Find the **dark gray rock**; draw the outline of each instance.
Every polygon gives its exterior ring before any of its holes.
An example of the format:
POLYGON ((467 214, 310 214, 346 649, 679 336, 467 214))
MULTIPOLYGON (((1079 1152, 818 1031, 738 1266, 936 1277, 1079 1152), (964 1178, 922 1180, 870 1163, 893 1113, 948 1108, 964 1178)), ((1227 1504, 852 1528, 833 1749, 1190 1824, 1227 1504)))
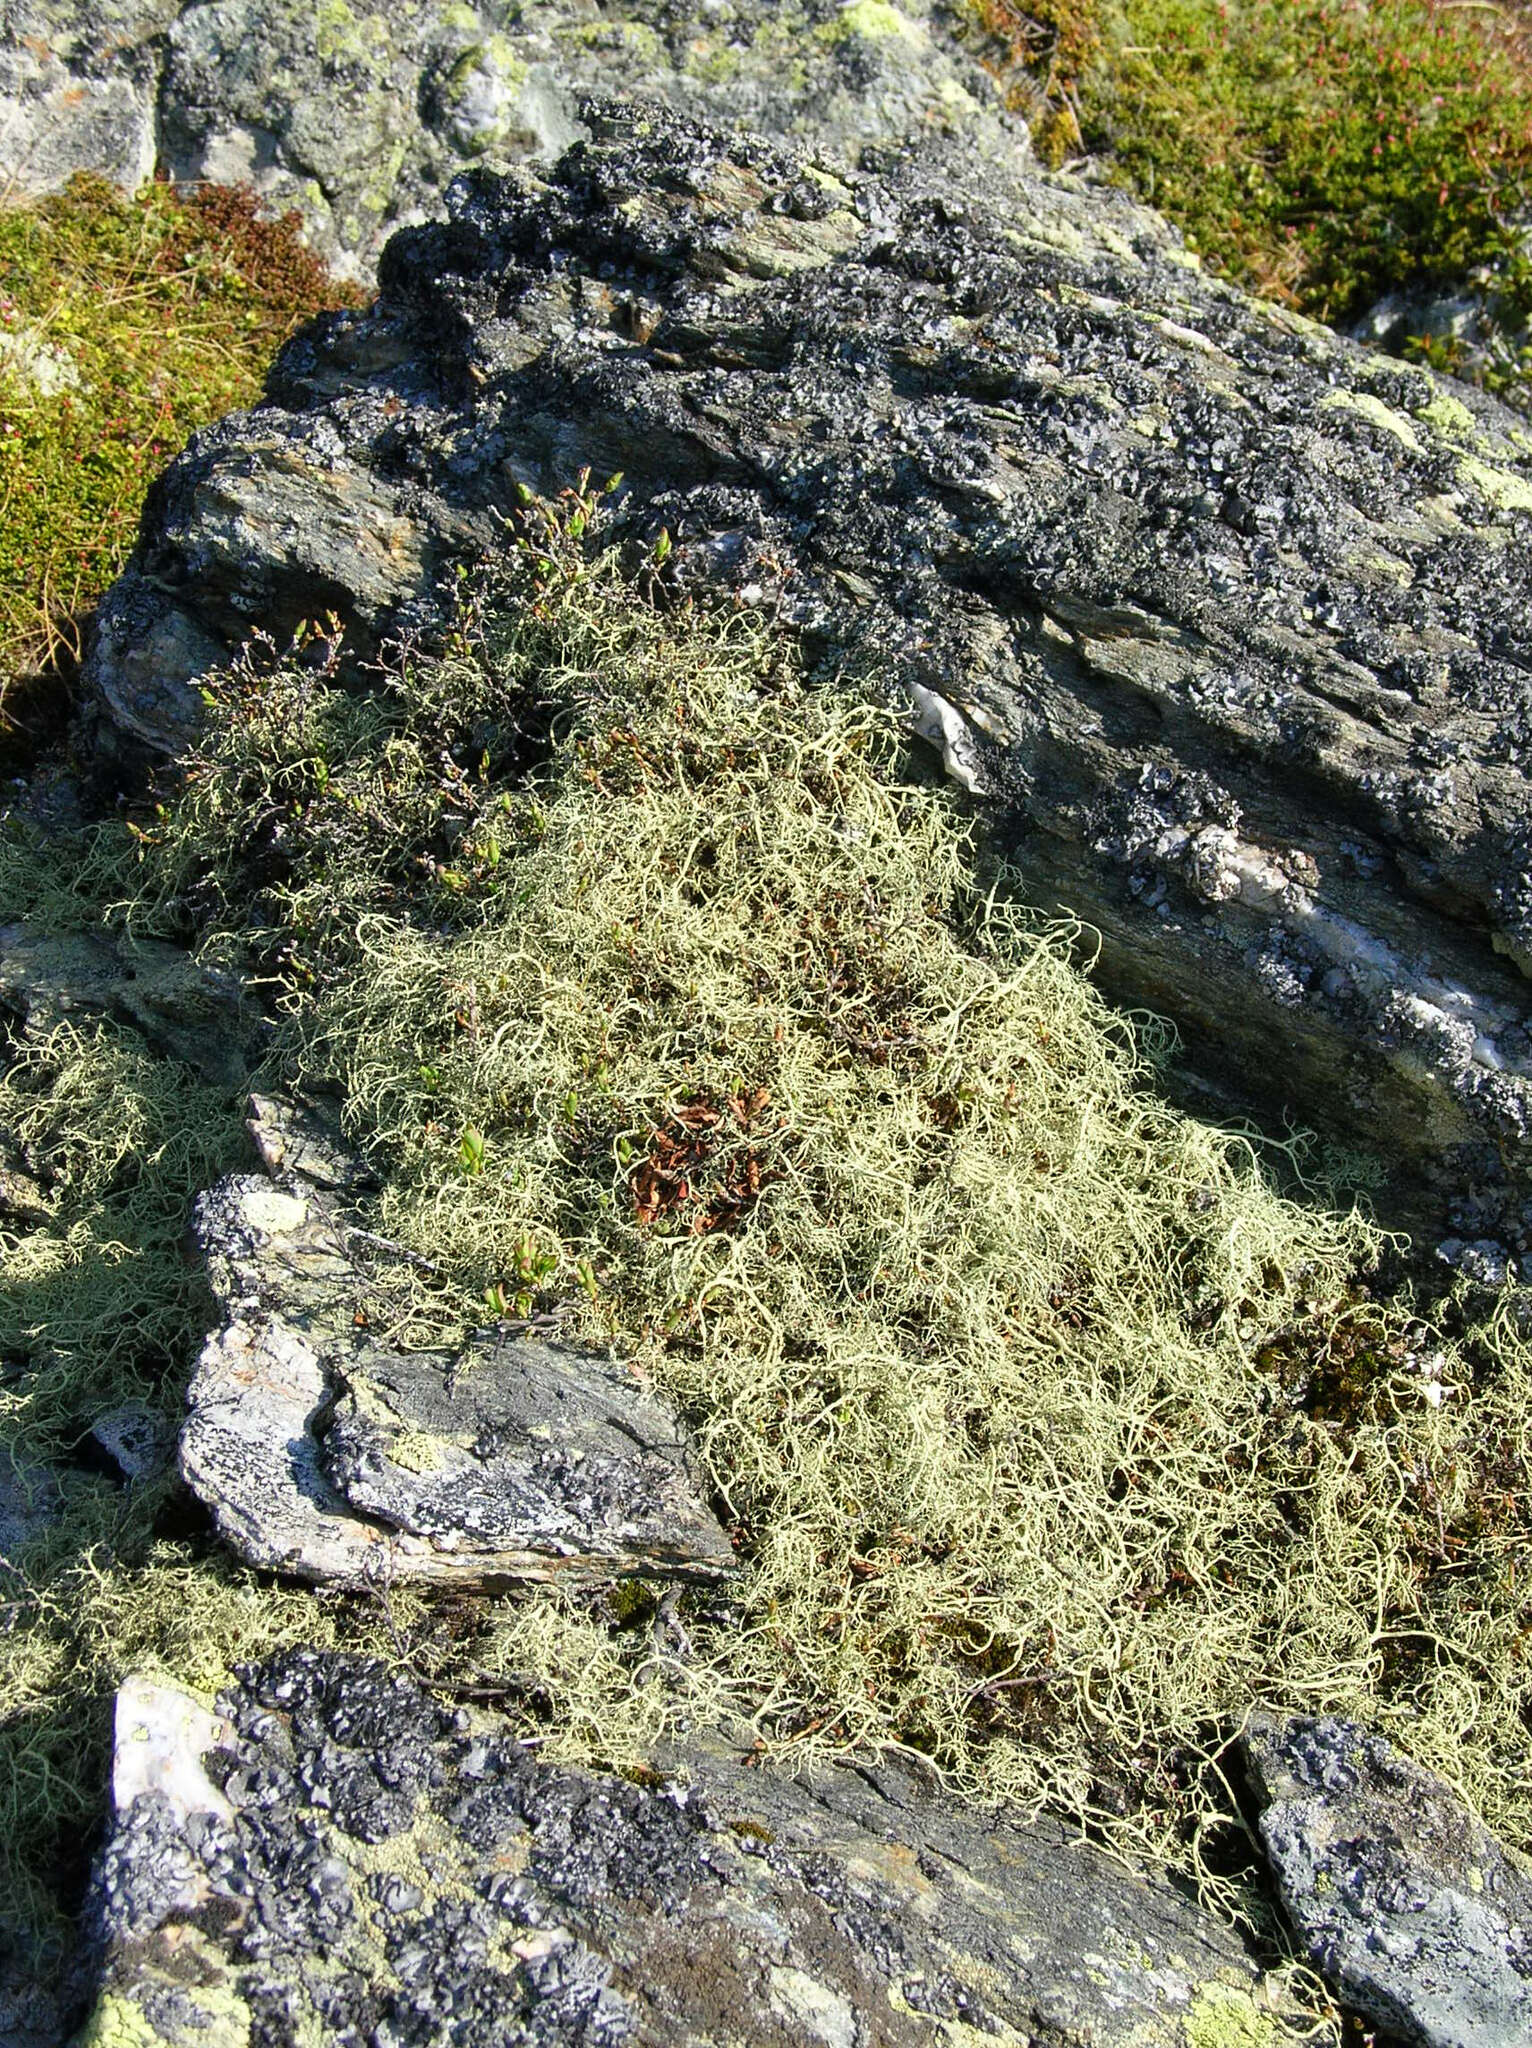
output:
POLYGON ((162 1413, 142 1403, 129 1402, 103 1413, 91 1423, 88 1448, 108 1465, 113 1473, 130 1487, 139 1486, 159 1476, 173 1462, 176 1428, 162 1413))
POLYGON ((1107 988, 1177 1019, 1195 1072, 1384 1150, 1398 1171, 1385 1211, 1421 1230, 1479 1240, 1532 1250, 1523 1179, 1532 1139, 1532 815, 1525 772, 1532 739, 1532 461, 1515 416, 1204 278, 1165 225, 1116 194, 1066 179, 928 154, 853 175, 671 120, 593 106, 595 132, 542 181, 475 171, 453 189, 451 225, 403 233, 388 246, 375 308, 322 321, 285 350, 264 407, 200 434, 153 491, 140 552, 107 601, 87 680, 106 731, 172 753, 196 726, 201 658, 166 651, 234 645, 254 621, 279 634, 327 604, 342 611, 359 657, 397 629, 431 627, 445 565, 496 553, 519 486, 553 492, 585 466, 627 475, 621 533, 675 537, 670 574, 777 610, 822 646, 856 633, 1020 861, 1033 896, 1096 927, 1107 988))
POLYGON ((495 1719, 441 1710, 407 1679, 362 1662, 301 1652, 245 1674, 212 1715, 160 1687, 119 1709, 119 1744, 135 1732, 146 1763, 117 1776, 116 1821, 92 1890, 91 1923, 102 1954, 99 2039, 211 2044, 273 2039, 602 2047, 606 2044, 862 2048, 989 2042, 1012 2048, 1275 2048, 1298 2033, 1281 1994, 1228 1931, 1160 1880, 1140 1878, 1045 1820, 1025 1829, 929 1796, 907 1772, 885 1768, 790 1779, 702 1739, 630 1776, 542 1764, 495 1719))
POLYGON ((56 2048, 70 2037, 73 2018, 84 2008, 91 1987, 87 1972, 74 1962, 61 1975, 55 1958, 42 1959, 36 1953, 32 1942, 0 1924, 0 2041, 8 2048, 56 2048))
MULTIPOLYGON (((194 962, 182 948, 152 940, 114 939, 83 933, 52 935, 25 924, 0 926, 0 1005, 35 1042, 42 1042, 58 1023, 69 1017, 105 1017, 134 1027, 155 1049, 185 1063, 212 1083, 237 1086, 248 1072, 248 1042, 252 1021, 238 979, 194 962)), ((24 1183, 0 1181, 0 1201, 24 1207, 29 1199, 24 1183)))
POLYGON ((355 1510, 464 1556, 497 1557, 532 1550, 525 1576, 547 1576, 551 1559, 601 1557, 613 1568, 727 1570, 733 1558, 711 1515, 700 1508, 679 1422, 644 1392, 631 1373, 552 1341, 507 1338, 466 1357, 403 1356, 359 1348, 345 1363, 322 1447, 326 1475, 355 1510))
POLYGON ((308 1187, 337 1192, 353 1192, 375 1184, 375 1178, 344 1144, 336 1130, 313 1110, 281 1098, 255 1093, 249 1098, 247 1126, 259 1157, 272 1179, 285 1186, 295 1178, 308 1187))
POLYGON ((1244 1734, 1245 1755, 1262 1808, 1259 1826, 1284 1907, 1312 1962, 1344 2004, 1412 2048, 1502 2048, 1532 2040, 1532 1876, 1512 1861, 1444 1781, 1357 1725, 1336 1718, 1278 1720, 1255 1716, 1244 1734))
POLYGON ((927 0, 805 0, 627 0, 621 7, 594 0, 429 0, 407 7, 376 0, 129 0, 5 0, 0 7, 0 190, 52 191, 77 168, 97 171, 130 190, 157 168, 178 178, 251 183, 274 207, 296 207, 312 243, 341 275, 367 277, 390 229, 440 212, 442 187, 467 162, 550 161, 581 133, 574 100, 587 91, 639 94, 757 133, 799 136, 848 161, 865 142, 888 146, 930 131, 958 130, 987 151, 1026 152, 1026 128, 1006 115, 992 80, 946 31, 944 11, 927 0))
MULTIPOLYGON (((391 1352, 358 1329, 365 1286, 351 1253, 363 1237, 309 1191, 288 1192, 255 1175, 223 1181, 198 1202, 197 1233, 226 1322, 207 1341, 190 1383, 179 1451, 182 1476, 211 1512, 220 1536, 247 1562, 307 1580, 353 1586, 407 1580, 452 1587, 642 1575, 711 1580, 732 1570, 732 1547, 702 1497, 683 1428, 673 1411, 620 1364, 540 1337, 492 1334, 453 1353, 391 1352)), ((327 1168, 335 1150, 315 1147, 327 1168)))
POLYGON ((60 1477, 53 1468, 32 1463, 18 1464, 8 1458, 0 1463, 0 1586, 4 1586, 8 1572, 27 1545, 44 1535, 61 1511, 60 1477))

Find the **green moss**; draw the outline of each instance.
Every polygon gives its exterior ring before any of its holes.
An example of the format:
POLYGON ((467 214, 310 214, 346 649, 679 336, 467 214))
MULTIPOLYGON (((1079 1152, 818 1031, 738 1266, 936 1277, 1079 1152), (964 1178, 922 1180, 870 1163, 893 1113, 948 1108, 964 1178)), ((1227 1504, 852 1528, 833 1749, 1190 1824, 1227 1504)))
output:
MULTIPOLYGON (((978 45, 1008 82, 1014 103, 1031 115, 1039 148, 1053 162, 1082 148, 1105 153, 1123 178, 1180 225, 1209 262, 1267 295, 1333 322, 1349 319, 1389 291, 1462 279, 1484 264, 1497 267, 1513 321, 1532 304, 1532 279, 1512 228, 1532 162, 1532 78, 1524 39, 1492 10, 1446 8, 1421 0, 1372 7, 1345 0, 966 0, 978 45)), ((1420 343, 1420 354, 1450 371, 1449 345, 1420 343)), ((1509 363, 1496 376, 1514 393, 1519 370, 1509 363)))
POLYGON ((68 660, 78 652, 82 621, 131 548, 146 486, 194 428, 252 401, 274 350, 299 320, 345 296, 297 239, 295 216, 278 223, 262 218, 249 196, 218 187, 189 194, 153 184, 129 201, 104 183, 79 177, 64 194, 34 205, 0 210, 0 372, 0 726, 22 714, 17 677, 68 660), (50 390, 26 369, 41 344, 67 372, 50 390))
POLYGON ((1344 319, 1392 288, 1461 274, 1508 247, 1501 220, 1532 163, 1532 90, 1521 70, 1457 12, 1410 0, 1382 8, 1349 6, 1341 0, 1237 0, 1222 9, 1206 0, 1124 0, 1105 55, 1088 84, 1087 140, 1110 149, 1123 172, 1193 234, 1201 251, 1271 294, 1293 299, 1328 319, 1344 319))
POLYGON ((965 22, 983 57, 1005 84, 1010 105, 1030 118, 1034 142, 1045 161, 1055 165, 1081 148, 1079 81, 1099 57, 1102 45, 1100 0, 960 0, 959 22, 965 22))

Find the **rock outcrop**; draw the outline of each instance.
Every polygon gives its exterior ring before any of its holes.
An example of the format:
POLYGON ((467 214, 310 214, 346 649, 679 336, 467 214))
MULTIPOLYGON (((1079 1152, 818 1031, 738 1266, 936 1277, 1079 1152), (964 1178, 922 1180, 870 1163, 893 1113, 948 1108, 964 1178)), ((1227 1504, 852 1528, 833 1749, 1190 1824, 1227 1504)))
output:
POLYGON ((1244 1751, 1261 1807, 1259 1827, 1283 1905, 1310 1959, 1346 2006, 1409 2048, 1500 2048, 1532 2039, 1532 1877, 1512 1862, 1446 1783, 1367 1731, 1337 1718, 1276 1720, 1258 1715, 1245 1730, 1244 1751))
POLYGON ((624 1775, 545 1764, 494 1718, 446 1711, 377 1665, 302 1652, 250 1672, 211 1710, 159 1684, 133 1681, 118 1698, 114 1828, 98 1869, 91 1910, 105 1961, 96 2037, 212 2047, 268 2039, 485 2044, 762 2044, 764 2048, 901 2048, 982 2040, 1035 2048, 1278 2048, 1301 2032, 1236 1937, 1163 1882, 1142 1880, 1046 1819, 1026 1829, 937 1800, 896 1767, 788 1778, 708 1741, 624 1775))
POLYGON ((1387 1152, 1397 1172, 1386 1213, 1442 1237, 1445 1188, 1460 1241, 1532 1244, 1519 1186, 1532 1134, 1532 820, 1525 777, 1532 713, 1532 460, 1512 414, 1205 279, 1156 217, 1081 182, 924 154, 876 175, 835 170, 658 115, 594 106, 584 142, 543 179, 473 172, 453 187, 450 224, 401 233, 387 248, 375 307, 322 320, 283 352, 262 408, 201 433, 153 490, 138 555, 107 601, 87 677, 104 726, 130 748, 173 754, 197 724, 196 676, 256 623, 276 633, 333 606, 363 656, 400 628, 429 629, 452 565, 494 554, 519 489, 554 492, 585 466, 626 474, 618 533, 675 541, 666 574, 775 611, 819 646, 856 643, 976 792, 1036 898, 1097 928, 1106 986, 1179 1021, 1193 1070, 1387 1152))
POLYGON ((161 0, 10 0, 0 16, 0 191, 52 191, 76 169, 95 171, 130 189, 157 170, 177 178, 251 183, 273 206, 297 208, 313 244, 341 275, 367 277, 391 228, 439 212, 444 184, 467 163, 552 159, 581 133, 576 98, 587 91, 633 93, 757 133, 801 137, 820 150, 852 160, 863 143, 891 145, 934 130, 958 130, 989 151, 1026 152, 1025 127, 1005 116, 994 82, 945 30, 943 10, 926 0, 815 0, 779 6, 768 0, 542 0, 392 5, 386 0, 161 0))
POLYGON ((232 1177, 199 1202, 196 1231, 224 1321, 208 1340, 191 1380, 179 1450, 182 1474, 233 1551, 247 1562, 313 1582, 352 1586, 409 1581, 471 1590, 511 1583, 645 1575, 709 1581, 732 1570, 732 1546, 703 1499, 679 1418, 620 1365, 542 1336, 491 1333, 453 1353, 399 1352, 370 1338, 356 1253, 366 1241, 319 1192, 345 1176, 344 1155, 260 1100, 253 1123, 262 1150, 296 1163, 285 1189, 258 1175, 232 1177))
POLYGON ((101 5, 85 5, 82 0, 9 0, 0 17, 0 192, 13 195, 54 191, 77 171, 91 171, 131 191, 157 168, 156 106, 164 37, 177 12, 176 0, 107 0, 101 5))

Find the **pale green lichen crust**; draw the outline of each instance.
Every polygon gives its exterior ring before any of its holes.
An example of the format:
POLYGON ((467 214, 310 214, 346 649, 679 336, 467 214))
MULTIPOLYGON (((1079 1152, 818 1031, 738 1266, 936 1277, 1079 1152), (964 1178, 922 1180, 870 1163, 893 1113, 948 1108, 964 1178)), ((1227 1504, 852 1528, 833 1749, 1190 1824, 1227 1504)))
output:
POLYGON ((1260 2007, 1247 1988, 1211 1982, 1201 1987, 1192 2006, 1182 2021, 1186 2048, 1273 2048, 1286 2037, 1286 2030, 1277 2015, 1260 2007))

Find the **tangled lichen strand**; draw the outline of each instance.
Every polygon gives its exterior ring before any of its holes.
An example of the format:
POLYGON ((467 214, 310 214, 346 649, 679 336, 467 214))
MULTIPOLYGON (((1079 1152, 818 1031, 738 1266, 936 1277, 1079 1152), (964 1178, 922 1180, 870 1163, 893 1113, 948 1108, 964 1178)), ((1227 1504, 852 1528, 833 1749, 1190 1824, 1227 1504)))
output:
POLYGON ((13 1457, 55 1456, 73 1444, 105 1405, 158 1396, 164 1367, 207 1315, 205 1285, 185 1259, 182 1239, 194 1195, 238 1156, 240 1128, 234 1103, 175 1062, 157 1057, 127 1030, 88 1020, 60 1022, 42 1041, 17 1047, 0 1082, 0 1128, 33 1177, 49 1214, 0 1233, 6 1259, 0 1293, 0 1349, 30 1369, 0 1396, 0 1413, 13 1457))
POLYGON ((1452 1362, 1444 1401, 1400 1310, 1348 1338, 1348 1402, 1322 1413, 1262 1358, 1323 1353, 1374 1238, 1360 1218, 1281 1199, 1244 1141, 1173 1112, 1155 1097, 1131 1035, 1071 964, 1063 940, 1014 907, 1011 876, 985 883, 954 797, 922 776, 894 721, 848 689, 807 687, 782 648, 752 623, 662 613, 552 539, 482 657, 418 665, 362 704, 301 661, 237 679, 150 863, 158 921, 214 906, 282 986, 285 1074, 342 1093, 348 1125, 385 1175, 375 1231, 434 1264, 380 1276, 376 1318, 406 1342, 535 1307, 634 1353, 687 1408, 745 1564, 737 1613, 623 1636, 539 1600, 503 1611, 480 1665, 536 1678, 554 1713, 551 1747, 639 1749, 669 1717, 743 1710, 770 1743, 803 1753, 899 1741, 986 1795, 1055 1802, 1166 1852, 1196 1817, 1186 1767, 1254 1698, 1384 1720, 1427 1762, 1447 1765, 1513 1840, 1530 1832, 1522 1753, 1527 1357, 1505 1341, 1493 1373, 1452 1362), (553 711, 546 761, 521 776, 531 698, 553 711))

